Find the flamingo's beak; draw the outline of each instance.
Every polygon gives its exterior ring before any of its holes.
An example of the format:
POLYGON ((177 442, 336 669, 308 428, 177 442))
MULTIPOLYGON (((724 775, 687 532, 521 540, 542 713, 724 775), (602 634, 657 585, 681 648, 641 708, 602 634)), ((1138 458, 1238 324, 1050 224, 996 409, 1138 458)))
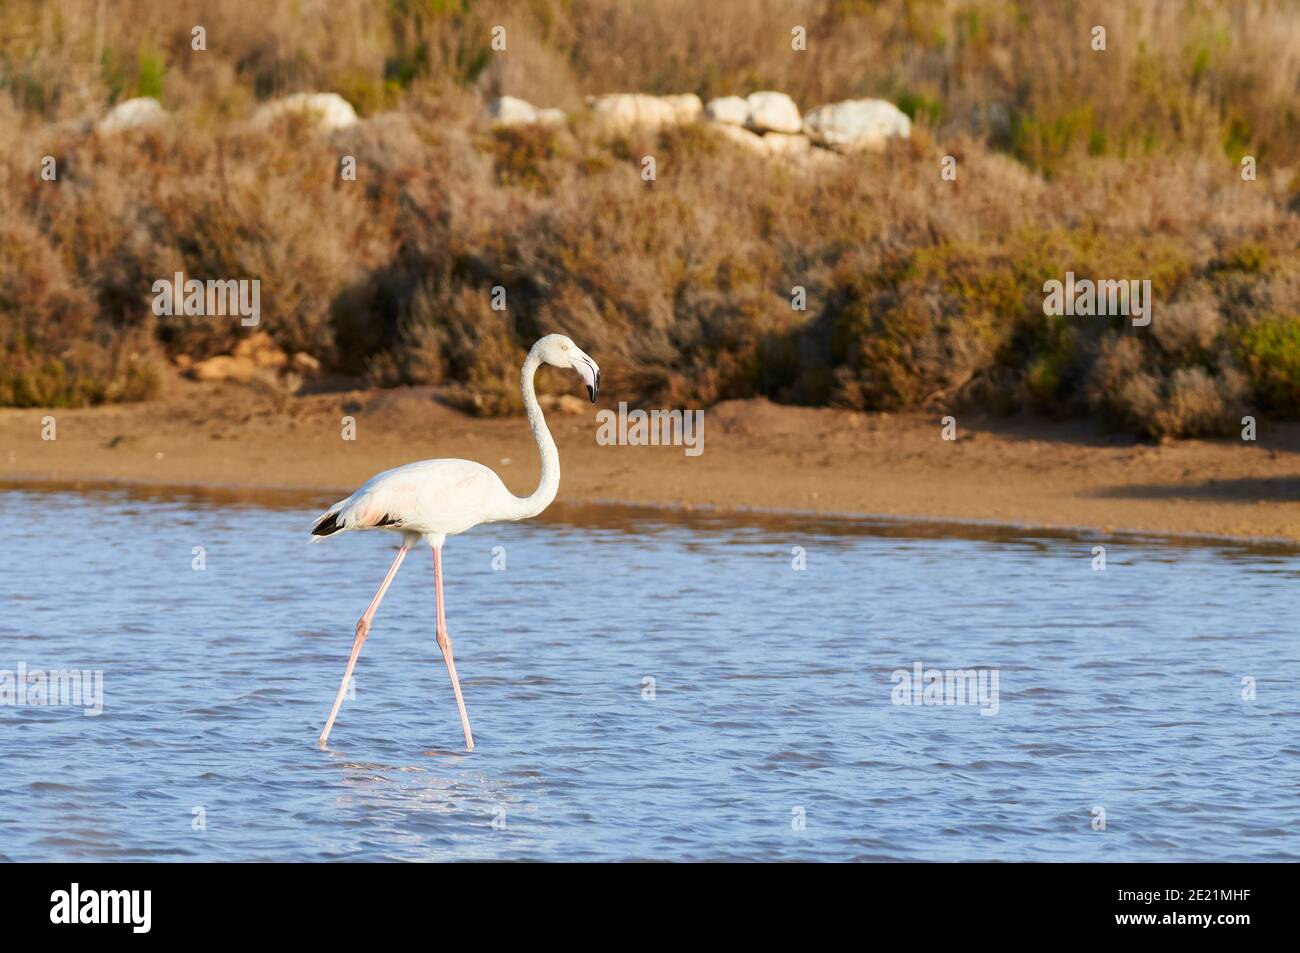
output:
POLYGON ((591 402, 595 404, 599 386, 599 368, 590 358, 583 354, 573 360, 572 366, 579 371, 587 388, 591 402))

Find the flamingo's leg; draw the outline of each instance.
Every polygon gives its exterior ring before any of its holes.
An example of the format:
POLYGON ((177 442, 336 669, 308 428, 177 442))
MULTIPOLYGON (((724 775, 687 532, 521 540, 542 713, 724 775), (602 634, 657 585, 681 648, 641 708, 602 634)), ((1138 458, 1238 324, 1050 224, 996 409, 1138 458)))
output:
POLYGON ((381 601, 405 557, 409 547, 403 544, 386 576, 362 618, 357 623, 354 643, 346 670, 329 716, 318 742, 323 747, 326 742, 340 708, 362 646, 368 634, 371 623, 381 601))
POLYGON ((441 546, 433 546, 433 553, 435 576, 436 604, 436 639, 447 667, 458 708, 465 738, 467 751, 472 751, 474 747, 470 725, 456 671, 452 649, 452 642, 445 623, 441 546))

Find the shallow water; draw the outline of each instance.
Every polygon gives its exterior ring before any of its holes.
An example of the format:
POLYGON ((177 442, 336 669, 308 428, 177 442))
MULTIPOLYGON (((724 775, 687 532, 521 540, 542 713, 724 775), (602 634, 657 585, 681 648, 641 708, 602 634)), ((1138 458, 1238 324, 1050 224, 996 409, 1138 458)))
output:
POLYGON ((314 505, 220 505, 199 498, 0 491, 0 672, 71 669, 103 671, 103 714, 88 717, 76 706, 0 704, 0 860, 445 860, 449 859, 1294 860, 1300 857, 1300 658, 1293 633, 1300 558, 1287 550, 801 519, 729 520, 607 508, 556 511, 544 522, 482 527, 447 544, 448 617, 477 747, 465 754, 452 693, 434 642, 432 568, 427 551, 409 556, 380 611, 327 751, 314 744, 341 677, 356 621, 394 554, 394 537, 368 533, 307 545, 314 505), (892 672, 928 668, 997 671, 997 705, 894 705, 892 672), (1107 570, 1093 571, 1093 545, 1105 543, 1107 570), (1256 698, 1242 699, 1244 677, 1256 679, 1256 698), (494 547, 504 547, 505 570, 493 569, 494 547), (206 569, 193 569, 194 547, 203 547, 206 569))

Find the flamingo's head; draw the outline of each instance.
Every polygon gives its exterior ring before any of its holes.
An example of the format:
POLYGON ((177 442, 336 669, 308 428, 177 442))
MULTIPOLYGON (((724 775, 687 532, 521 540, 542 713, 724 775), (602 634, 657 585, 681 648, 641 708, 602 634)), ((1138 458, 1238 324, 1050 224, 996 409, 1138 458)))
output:
POLYGON ((559 334, 549 334, 538 340, 533 349, 541 361, 559 368, 576 370, 582 378, 587 388, 591 401, 595 403, 599 385, 599 368, 594 361, 579 348, 567 336, 559 334))

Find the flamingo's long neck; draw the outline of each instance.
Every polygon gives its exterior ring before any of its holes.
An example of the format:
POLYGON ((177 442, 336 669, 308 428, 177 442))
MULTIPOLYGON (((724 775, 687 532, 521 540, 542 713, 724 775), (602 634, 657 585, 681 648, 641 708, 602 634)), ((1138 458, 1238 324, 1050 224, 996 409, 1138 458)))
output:
POLYGON ((529 496, 516 499, 516 504, 510 518, 515 520, 531 518, 542 512, 554 499, 558 490, 560 478, 560 466, 557 448, 546 424, 535 393, 534 380, 536 371, 541 362, 534 348, 527 356, 521 371, 521 393, 528 420, 539 449, 541 460, 541 476, 536 490, 529 496))

